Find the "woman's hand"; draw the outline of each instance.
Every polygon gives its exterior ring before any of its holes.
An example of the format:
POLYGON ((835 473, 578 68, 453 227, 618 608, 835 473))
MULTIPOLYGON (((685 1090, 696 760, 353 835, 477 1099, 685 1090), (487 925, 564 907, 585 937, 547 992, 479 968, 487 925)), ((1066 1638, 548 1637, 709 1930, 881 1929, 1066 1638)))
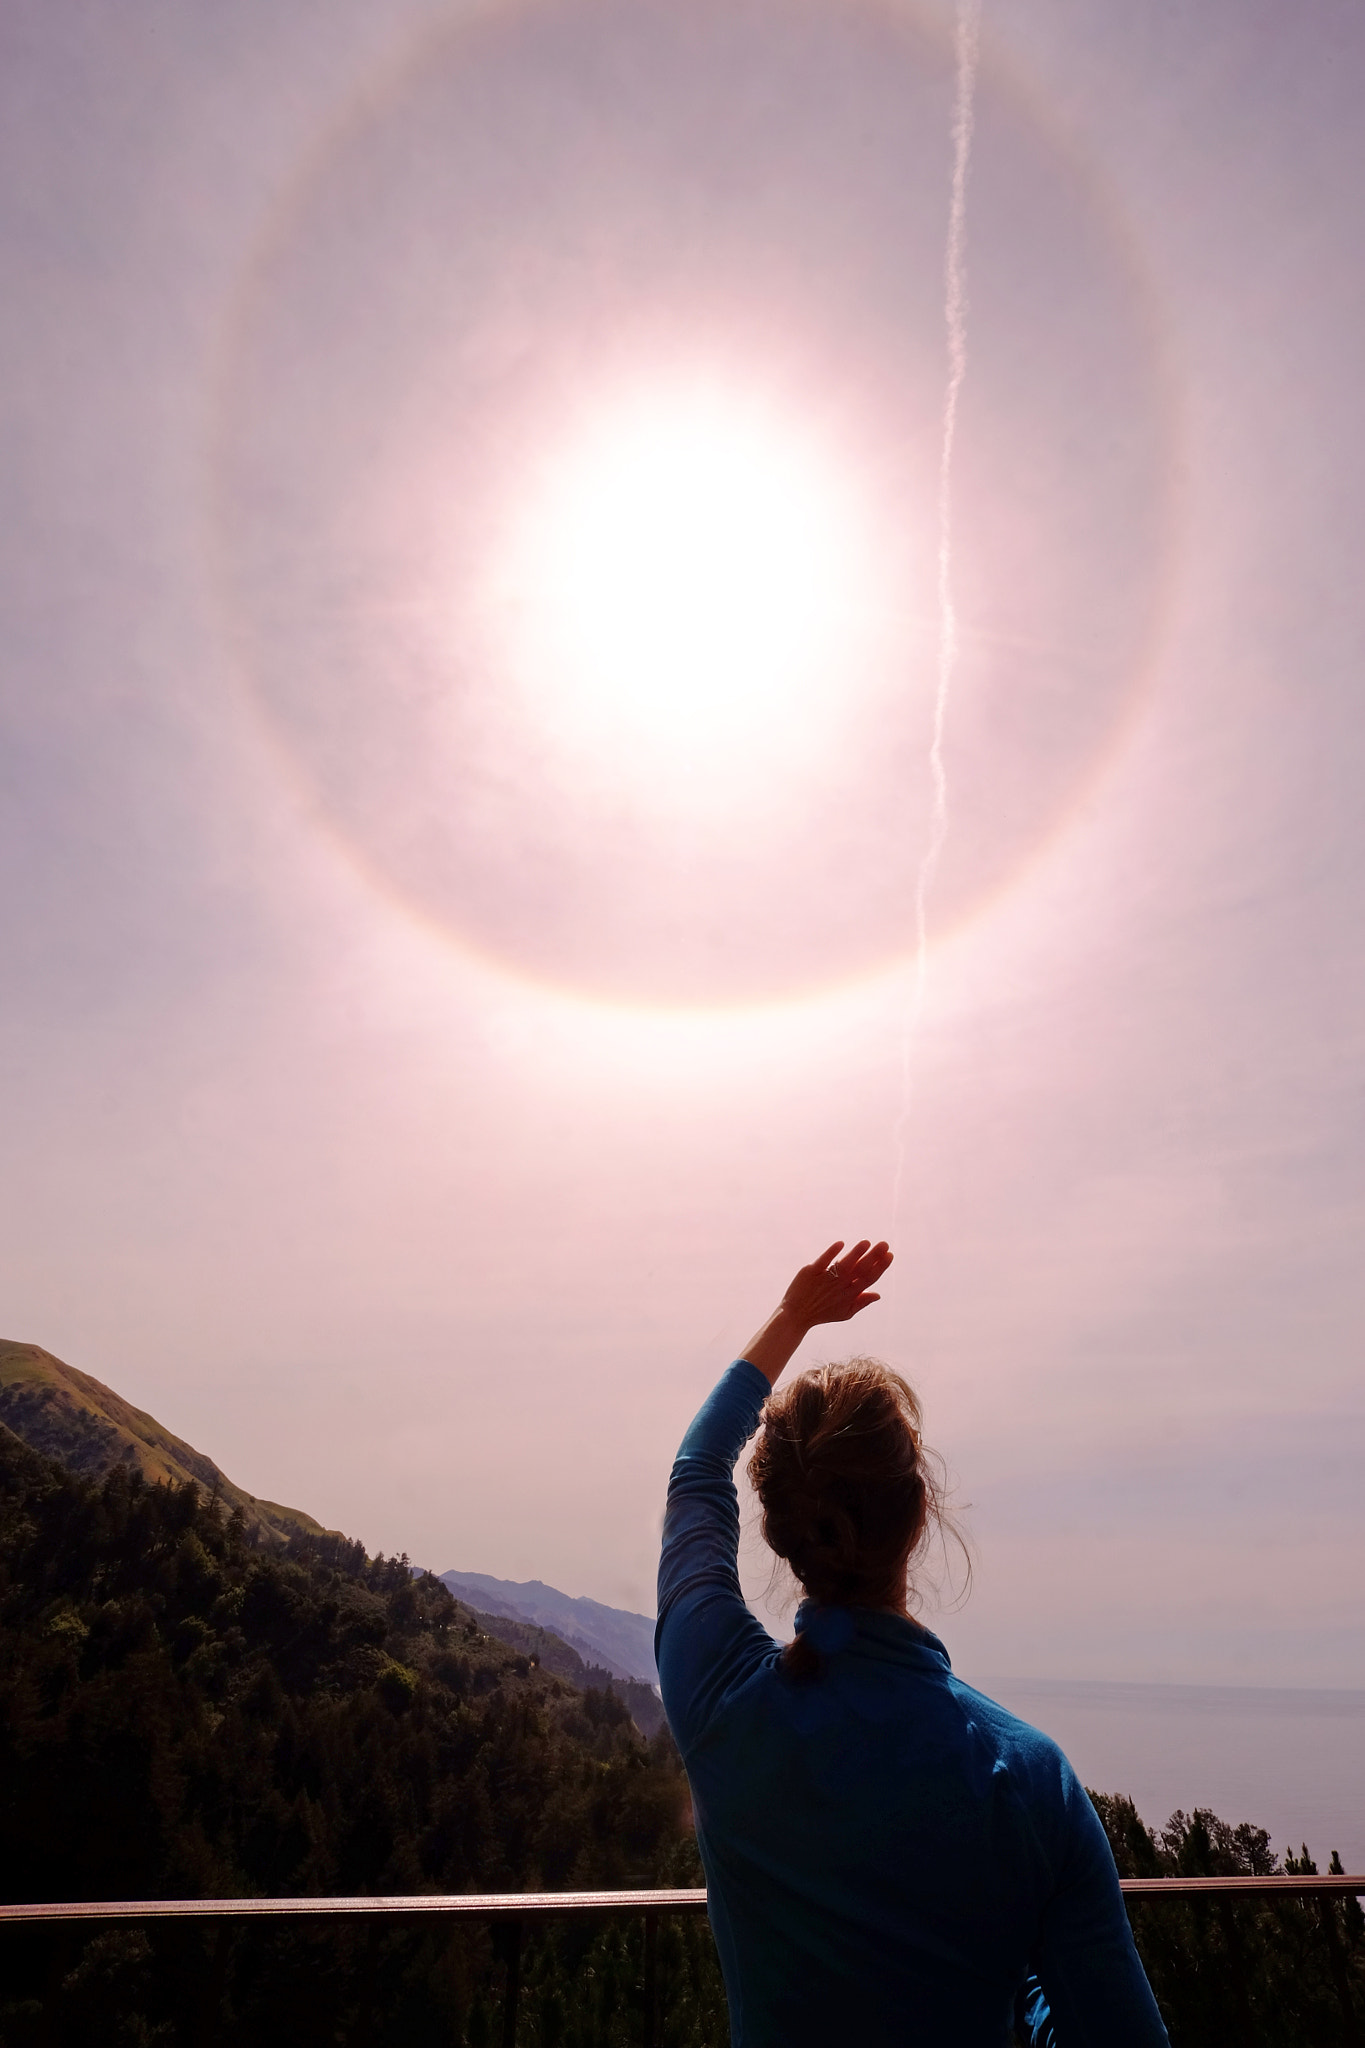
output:
POLYGON ((788 1287, 779 1306, 743 1353, 773 1384, 809 1330, 817 1325, 847 1320, 881 1297, 871 1289, 893 1260, 887 1243, 862 1240, 845 1253, 842 1241, 837 1241, 815 1260, 800 1269, 788 1287))
POLYGON ((892 1263, 892 1254, 884 1241, 874 1245, 864 1239, 843 1255, 843 1241, 836 1242, 809 1265, 800 1269, 786 1290, 781 1306, 808 1329, 820 1324, 847 1320, 881 1296, 868 1290, 892 1263))

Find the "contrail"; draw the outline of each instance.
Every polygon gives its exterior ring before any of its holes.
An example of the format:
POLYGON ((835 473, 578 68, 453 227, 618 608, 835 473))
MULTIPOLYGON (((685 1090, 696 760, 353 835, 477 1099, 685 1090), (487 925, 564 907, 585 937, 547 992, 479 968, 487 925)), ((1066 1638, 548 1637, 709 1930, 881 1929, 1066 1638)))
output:
POLYGON ((952 175, 944 273, 944 312, 948 364, 941 427, 938 497, 938 655, 929 763, 931 806, 928 838, 917 869, 914 906, 915 928, 914 976, 902 1047, 902 1102, 896 1128, 896 1155, 892 1202, 892 1231, 897 1225, 904 1176, 912 1089, 911 1059, 914 1033, 924 1004, 928 965, 928 901, 949 828, 948 789, 944 755, 946 716, 960 647, 952 575, 953 508, 952 495, 953 462, 960 396, 967 366, 966 203, 973 133, 980 38, 981 0, 957 0, 955 40, 955 84, 952 127, 952 175))

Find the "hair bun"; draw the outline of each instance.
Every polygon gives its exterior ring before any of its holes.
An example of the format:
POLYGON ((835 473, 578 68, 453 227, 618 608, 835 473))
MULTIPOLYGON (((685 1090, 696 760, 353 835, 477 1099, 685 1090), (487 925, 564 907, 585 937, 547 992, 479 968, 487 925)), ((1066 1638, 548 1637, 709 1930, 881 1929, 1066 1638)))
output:
MULTIPOLYGON (((908 1564, 931 1521, 942 1521, 941 1488, 921 1452, 919 1402, 904 1379, 878 1360, 859 1358, 810 1370, 769 1399, 748 1469, 762 1508, 762 1534, 772 1550, 792 1566, 816 1615, 861 1606, 898 1606, 904 1597, 908 1564)), ((822 1644, 798 1616, 798 1635, 783 1655, 791 1672, 810 1674, 819 1669, 822 1644)))

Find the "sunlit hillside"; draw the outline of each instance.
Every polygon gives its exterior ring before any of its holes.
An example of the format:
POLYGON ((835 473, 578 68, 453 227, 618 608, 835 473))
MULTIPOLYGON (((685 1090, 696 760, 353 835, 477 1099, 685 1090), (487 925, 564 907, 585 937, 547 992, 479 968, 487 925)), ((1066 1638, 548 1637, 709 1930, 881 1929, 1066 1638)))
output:
POLYGON ((150 1484, 193 1481, 209 1498, 215 1496, 230 1510, 239 1507, 248 1527, 278 1538, 298 1533, 323 1534, 323 1525, 302 1511, 253 1496, 226 1477, 213 1460, 174 1435, 150 1415, 133 1407, 113 1390, 34 1344, 0 1340, 0 1419, 30 1447, 85 1478, 101 1479, 119 1467, 139 1472, 150 1484))

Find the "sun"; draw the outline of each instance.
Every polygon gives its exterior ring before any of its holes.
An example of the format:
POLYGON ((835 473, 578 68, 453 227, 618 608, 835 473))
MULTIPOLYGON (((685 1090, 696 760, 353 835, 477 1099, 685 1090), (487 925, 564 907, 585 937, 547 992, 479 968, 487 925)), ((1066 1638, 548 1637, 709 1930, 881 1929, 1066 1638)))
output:
POLYGON ((786 772, 825 743, 872 601, 861 510, 848 466, 819 436, 756 394, 708 386, 649 390, 600 402, 547 458, 511 524, 511 540, 496 573, 497 611, 525 713, 542 738, 604 775, 645 790, 654 803, 733 801, 735 784, 764 760, 786 772))

